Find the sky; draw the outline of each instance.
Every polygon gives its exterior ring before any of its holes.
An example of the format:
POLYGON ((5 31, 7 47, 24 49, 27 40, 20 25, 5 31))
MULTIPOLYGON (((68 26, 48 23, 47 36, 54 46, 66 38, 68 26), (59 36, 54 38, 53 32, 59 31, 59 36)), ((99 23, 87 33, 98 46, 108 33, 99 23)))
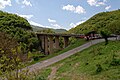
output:
POLYGON ((104 12, 109 11, 120 9, 120 0, 0 0, 0 10, 11 13, 16 14, 22 17, 26 18, 31 25, 34 25, 42 27, 58 29, 65 29, 69 30, 69 29, 73 28, 79 24, 83 23, 84 22, 94 15, 100 12, 104 12))

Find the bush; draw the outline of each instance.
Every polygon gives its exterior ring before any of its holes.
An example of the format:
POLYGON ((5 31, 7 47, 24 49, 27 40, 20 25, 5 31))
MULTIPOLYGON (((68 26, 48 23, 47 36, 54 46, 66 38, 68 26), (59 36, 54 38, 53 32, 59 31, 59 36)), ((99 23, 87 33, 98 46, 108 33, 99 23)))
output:
POLYGON ((119 66, 120 64, 120 59, 114 58, 113 58, 110 64, 112 66, 119 66))
POLYGON ((35 56, 34 58, 33 56, 34 61, 38 61, 39 60, 39 56, 35 56))
POLYGON ((40 76, 35 79, 36 80, 46 80, 44 77, 40 76))
POLYGON ((103 69, 101 65, 99 63, 98 65, 97 63, 96 68, 97 66, 96 73, 100 73, 103 69))

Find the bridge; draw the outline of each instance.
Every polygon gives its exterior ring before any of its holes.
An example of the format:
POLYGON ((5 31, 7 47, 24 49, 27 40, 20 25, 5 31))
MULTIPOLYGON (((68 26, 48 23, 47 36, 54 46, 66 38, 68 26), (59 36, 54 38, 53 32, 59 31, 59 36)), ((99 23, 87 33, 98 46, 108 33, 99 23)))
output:
POLYGON ((63 48, 66 48, 68 46, 69 42, 69 37, 82 38, 84 38, 84 34, 63 34, 49 33, 50 34, 46 33, 36 33, 38 38, 39 39, 41 48, 45 54, 50 54, 54 52, 54 50, 60 50, 60 44, 59 46, 60 42, 60 37, 63 37, 64 42, 63 40, 64 45, 63 48))
MULTIPOLYGON (((66 48, 68 46, 69 42, 69 37, 73 37, 78 39, 88 37, 86 38, 93 39, 98 39, 103 38, 99 35, 101 34, 97 34, 91 33, 87 36, 83 34, 65 34, 51 33, 36 33, 38 38, 40 42, 40 46, 42 51, 43 51, 43 53, 47 55, 47 54, 51 54, 52 53, 56 50, 60 50, 61 49, 60 46, 60 37, 63 37, 63 45, 64 43, 63 48, 66 48)), ((108 37, 116 37, 117 39, 117 36, 115 35, 110 34, 112 35, 108 37)))

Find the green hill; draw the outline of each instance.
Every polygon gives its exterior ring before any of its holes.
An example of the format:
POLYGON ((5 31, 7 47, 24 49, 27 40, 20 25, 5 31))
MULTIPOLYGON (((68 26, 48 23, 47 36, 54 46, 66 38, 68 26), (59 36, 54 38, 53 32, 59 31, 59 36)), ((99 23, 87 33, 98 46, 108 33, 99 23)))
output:
POLYGON ((74 28, 71 29, 67 32, 72 33, 76 33, 77 34, 82 33, 86 33, 94 30, 95 31, 99 32, 98 33, 102 30, 109 31, 111 33, 116 34, 120 34, 120 10, 116 10, 114 11, 106 12, 102 12, 95 15, 85 22, 79 25, 74 28))
POLYGON ((70 57, 63 60, 55 64, 41 70, 40 69, 40 73, 38 77, 44 77, 46 80, 51 73, 52 77, 52 80, 119 80, 120 78, 120 48, 120 42, 118 41, 110 41, 108 45, 104 45, 104 43, 100 43, 90 47, 91 48, 88 48, 71 56, 70 57))
MULTIPOLYGON (((28 51, 32 51, 33 49, 37 50, 38 48, 38 43, 39 45, 38 40, 36 36, 32 31, 32 27, 31 26, 26 19, 23 18, 15 14, 8 13, 6 12, 0 11, 0 32, 6 33, 8 34, 12 37, 16 39, 19 44, 22 48, 22 50, 25 54, 27 50, 28 51)), ((0 35, 2 35, 1 33, 0 35)))
POLYGON ((31 27, 32 27, 34 32, 45 30, 49 29, 56 33, 63 33, 67 31, 68 30, 62 29, 57 29, 49 28, 45 28, 37 26, 31 25, 31 27))

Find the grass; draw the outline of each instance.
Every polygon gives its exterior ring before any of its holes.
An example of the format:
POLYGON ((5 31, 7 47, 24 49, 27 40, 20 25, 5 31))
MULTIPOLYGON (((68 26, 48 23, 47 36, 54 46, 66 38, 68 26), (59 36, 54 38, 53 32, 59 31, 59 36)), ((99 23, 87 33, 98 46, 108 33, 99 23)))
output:
MULTIPOLYGON (((34 60, 30 63, 27 65, 31 65, 41 61, 46 60, 53 57, 68 51, 81 45, 87 42, 87 41, 84 40, 84 39, 81 39, 77 40, 71 44, 66 48, 56 53, 51 54, 46 56, 42 58, 37 59, 39 60, 34 61, 34 60)), ((39 56, 39 55, 38 54, 38 56, 39 56)))
MULTIPOLYGON (((104 43, 100 43, 84 50, 75 54, 72 56, 52 65, 49 67, 47 67, 47 69, 51 69, 51 67, 58 67, 56 74, 55 76, 54 74, 54 79, 52 80, 120 80, 120 41, 109 41, 109 43, 108 45, 104 45, 104 43)), ((44 69, 42 69, 43 72, 47 71, 44 69)))
POLYGON ((35 79, 36 80, 46 80, 47 78, 48 75, 49 77, 51 70, 52 69, 45 69, 45 71, 38 72, 36 72, 41 74, 39 75, 37 75, 35 79))

